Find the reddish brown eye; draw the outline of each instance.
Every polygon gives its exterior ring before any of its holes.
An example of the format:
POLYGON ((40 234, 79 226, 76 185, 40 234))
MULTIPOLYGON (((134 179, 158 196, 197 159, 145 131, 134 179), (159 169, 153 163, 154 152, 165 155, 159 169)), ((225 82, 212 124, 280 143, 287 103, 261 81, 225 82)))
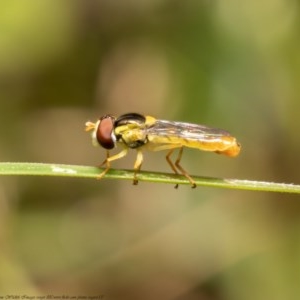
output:
POLYGON ((115 144, 114 134, 113 133, 114 121, 114 117, 108 115, 101 118, 96 132, 96 136, 97 140, 102 147, 106 149, 110 149, 114 148, 115 144))

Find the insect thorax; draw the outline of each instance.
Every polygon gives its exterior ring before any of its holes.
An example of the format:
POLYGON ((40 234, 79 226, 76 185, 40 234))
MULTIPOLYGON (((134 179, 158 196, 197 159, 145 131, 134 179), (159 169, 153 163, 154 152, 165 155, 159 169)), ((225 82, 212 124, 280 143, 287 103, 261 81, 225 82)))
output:
POLYGON ((147 136, 144 130, 136 129, 125 130, 123 131, 119 128, 115 130, 115 133, 117 141, 117 142, 122 143, 128 147, 133 149, 138 148, 144 145, 148 142, 147 136))

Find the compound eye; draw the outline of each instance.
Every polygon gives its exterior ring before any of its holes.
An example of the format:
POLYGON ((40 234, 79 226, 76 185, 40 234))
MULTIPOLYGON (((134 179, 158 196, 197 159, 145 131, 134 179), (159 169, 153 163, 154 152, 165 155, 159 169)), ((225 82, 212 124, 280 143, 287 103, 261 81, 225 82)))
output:
POLYGON ((96 138, 100 145, 104 148, 110 150, 108 149, 113 149, 115 146, 115 141, 113 132, 114 124, 114 117, 108 115, 101 118, 96 132, 96 138))

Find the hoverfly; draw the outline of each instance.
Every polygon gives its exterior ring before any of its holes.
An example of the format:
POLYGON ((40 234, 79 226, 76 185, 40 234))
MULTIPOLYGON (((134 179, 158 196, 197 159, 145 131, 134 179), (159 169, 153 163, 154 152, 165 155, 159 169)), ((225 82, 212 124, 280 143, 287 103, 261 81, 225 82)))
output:
POLYGON ((146 116, 136 113, 129 113, 121 115, 117 118, 111 115, 106 115, 100 118, 96 123, 86 122, 86 131, 92 131, 92 139, 94 145, 99 145, 107 150, 107 157, 101 165, 106 165, 105 170, 97 177, 101 179, 111 167, 111 162, 127 155, 129 148, 137 150, 137 156, 134 165, 134 172, 133 185, 138 184, 137 174, 139 171, 143 162, 143 150, 158 151, 165 150, 169 150, 166 156, 166 160, 175 174, 182 174, 188 179, 194 189, 196 187, 196 183, 180 164, 181 159, 184 147, 195 148, 200 150, 213 152, 233 157, 239 154, 241 147, 237 140, 226 131, 201 125, 163 120, 157 119, 151 116, 146 116), (110 156, 109 151, 118 145, 122 147, 122 151, 115 155, 110 156), (179 148, 179 154, 174 164, 171 160, 171 155, 176 148, 179 148))

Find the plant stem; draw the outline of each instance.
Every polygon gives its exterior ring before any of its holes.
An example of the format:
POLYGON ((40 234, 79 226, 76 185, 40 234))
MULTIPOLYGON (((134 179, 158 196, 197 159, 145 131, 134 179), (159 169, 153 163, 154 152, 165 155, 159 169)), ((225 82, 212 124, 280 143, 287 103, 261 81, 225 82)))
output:
MULTIPOLYGON (((5 163, 0 163, 0 175, 5 176, 11 175, 44 176, 57 176, 79 178, 92 178, 96 179, 103 169, 95 167, 71 165, 59 164, 31 163, 16 163, 9 162, 5 163)), ((262 191, 271 192, 278 192, 300 194, 300 185, 280 183, 246 180, 234 179, 228 179, 197 176, 192 176, 198 186, 215 187, 242 190, 262 191)), ((154 182, 158 183, 181 184, 190 185, 189 181, 184 176, 180 176, 173 174, 154 172, 141 171, 138 175, 139 181, 154 182)), ((134 172, 131 170, 122 170, 110 169, 105 176, 105 179, 123 179, 132 180, 134 172)))

